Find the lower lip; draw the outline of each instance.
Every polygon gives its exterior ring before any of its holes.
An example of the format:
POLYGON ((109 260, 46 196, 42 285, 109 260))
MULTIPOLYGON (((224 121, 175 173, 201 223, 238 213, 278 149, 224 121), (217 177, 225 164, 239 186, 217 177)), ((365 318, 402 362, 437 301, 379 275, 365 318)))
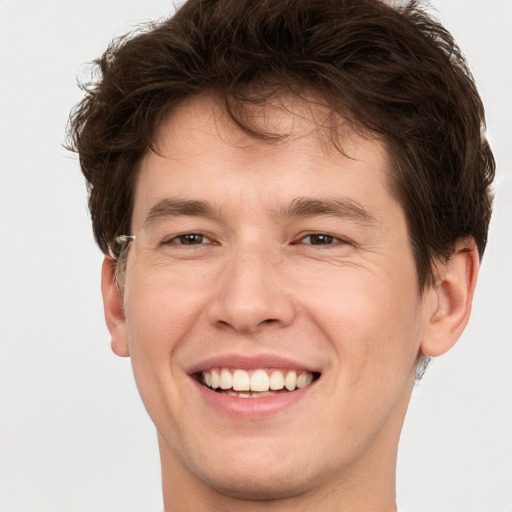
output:
POLYGON ((232 416, 239 417, 256 419, 276 414, 289 408, 303 400, 315 385, 315 382, 304 388, 298 389, 294 391, 285 393, 278 393, 272 396, 268 396, 259 398, 242 398, 231 396, 227 394, 216 392, 194 380, 194 382, 202 397, 209 406, 219 411, 232 416))

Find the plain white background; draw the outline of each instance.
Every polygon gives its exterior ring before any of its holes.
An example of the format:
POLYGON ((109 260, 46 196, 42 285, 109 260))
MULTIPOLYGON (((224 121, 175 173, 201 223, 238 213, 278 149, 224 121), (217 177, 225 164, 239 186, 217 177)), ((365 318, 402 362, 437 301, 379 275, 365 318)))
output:
MULTIPOLYGON (((99 284, 101 255, 93 242, 86 205, 86 192, 76 159, 61 148, 68 111, 81 97, 75 78, 86 76, 83 64, 99 55, 113 35, 120 35, 140 22, 164 16, 173 8, 171 2, 160 0, 0 0, 0 505, 0 512, 156 512, 161 509, 159 464, 154 430, 135 391, 129 361, 116 358, 110 351, 108 334, 103 321, 99 284)), ((453 32, 471 64, 487 110, 489 135, 497 160, 496 207, 470 325, 457 346, 449 354, 437 359, 414 394, 401 443, 398 471, 398 500, 403 512, 512 512, 512 251, 512 103, 509 98, 512 90, 512 0, 439 0, 434 2, 442 21, 453 32)))

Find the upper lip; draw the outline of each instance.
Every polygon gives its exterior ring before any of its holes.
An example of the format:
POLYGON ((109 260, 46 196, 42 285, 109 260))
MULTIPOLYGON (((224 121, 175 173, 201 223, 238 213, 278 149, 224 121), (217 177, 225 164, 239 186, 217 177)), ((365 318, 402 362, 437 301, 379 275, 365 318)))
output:
POLYGON ((320 373, 320 369, 316 367, 312 367, 310 363, 303 363, 299 361, 273 354, 244 355, 240 354, 225 354, 204 359, 191 366, 187 371, 190 375, 216 368, 230 368, 250 370, 255 369, 265 369, 267 368, 297 370, 320 373))

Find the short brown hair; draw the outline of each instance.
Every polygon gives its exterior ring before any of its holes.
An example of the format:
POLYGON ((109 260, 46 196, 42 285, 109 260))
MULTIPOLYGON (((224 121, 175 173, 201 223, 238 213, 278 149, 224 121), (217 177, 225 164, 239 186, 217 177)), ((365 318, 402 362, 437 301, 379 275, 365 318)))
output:
POLYGON ((486 245, 492 200, 490 191, 495 165, 491 150, 483 134, 485 123, 483 106, 467 64, 451 35, 414 2, 394 8, 379 0, 188 0, 170 19, 114 41, 96 63, 98 79, 85 88, 86 95, 73 111, 69 123, 70 147, 79 153, 80 164, 89 186, 89 202, 95 238, 103 252, 112 251, 115 236, 130 233, 135 178, 141 158, 152 147, 159 122, 184 98, 207 92, 218 93, 235 123, 250 135, 271 142, 275 136, 257 129, 243 116, 243 106, 260 104, 279 93, 314 90, 335 113, 383 139, 392 158, 391 187, 404 209, 417 268, 420 289, 433 282, 435 261, 451 257, 456 240, 473 237, 482 256, 486 245))

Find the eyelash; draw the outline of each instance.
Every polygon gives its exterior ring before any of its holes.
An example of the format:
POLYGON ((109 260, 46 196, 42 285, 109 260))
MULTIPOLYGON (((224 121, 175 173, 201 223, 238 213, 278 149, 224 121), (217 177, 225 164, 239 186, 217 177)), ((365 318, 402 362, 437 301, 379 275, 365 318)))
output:
POLYGON ((301 237, 298 241, 293 243, 295 245, 303 241, 308 238, 317 237, 324 237, 327 239, 331 239, 331 243, 312 243, 312 240, 308 243, 304 243, 304 245, 327 246, 327 247, 350 243, 348 240, 327 232, 313 232, 301 237))
MULTIPOLYGON (((290 244, 293 245, 300 245, 302 242, 304 245, 325 246, 330 246, 344 244, 350 244, 350 241, 327 232, 314 232, 303 236, 290 244), (317 238, 325 237, 325 239, 330 239, 330 243, 313 243, 311 240, 312 237, 319 237, 317 238), (304 240, 310 238, 310 242, 303 242, 304 240)), ((190 232, 192 233, 184 233, 163 241, 161 245, 171 245, 171 244, 187 246, 195 246, 204 245, 204 240, 208 243, 218 245, 218 244, 202 233, 190 232), (200 243, 187 243, 183 241, 188 237, 199 237, 203 239, 200 243)))
POLYGON ((165 240, 162 243, 162 245, 169 245, 171 244, 187 246, 202 245, 204 243, 183 243, 183 241, 177 242, 177 240, 184 239, 187 237, 200 237, 207 240, 207 243, 212 243, 218 245, 204 234, 200 233, 190 232, 192 233, 184 233, 165 240))

